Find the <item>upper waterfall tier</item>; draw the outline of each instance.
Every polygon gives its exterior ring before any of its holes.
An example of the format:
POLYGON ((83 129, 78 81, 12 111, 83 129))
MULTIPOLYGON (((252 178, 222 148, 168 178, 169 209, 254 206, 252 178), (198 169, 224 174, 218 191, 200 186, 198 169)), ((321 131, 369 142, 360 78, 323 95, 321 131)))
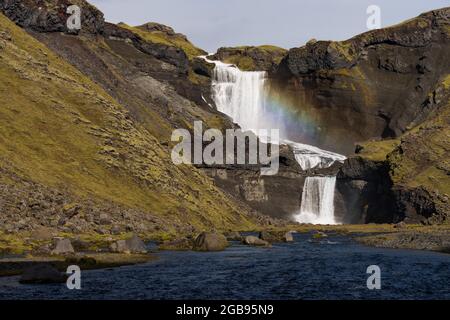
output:
POLYGON ((263 129, 267 130, 276 129, 280 129, 280 143, 289 145, 294 149, 295 157, 303 170, 307 170, 315 168, 327 168, 337 161, 343 162, 346 158, 345 156, 331 152, 312 146, 291 141, 284 136, 285 126, 281 115, 282 111, 276 108, 272 108, 268 100, 266 87, 267 85, 267 73, 263 71, 241 71, 236 66, 218 61, 209 60, 206 56, 202 56, 207 62, 215 64, 214 75, 212 86, 213 92, 213 98, 218 110, 229 116, 245 131, 252 131, 257 134, 259 130, 263 129))

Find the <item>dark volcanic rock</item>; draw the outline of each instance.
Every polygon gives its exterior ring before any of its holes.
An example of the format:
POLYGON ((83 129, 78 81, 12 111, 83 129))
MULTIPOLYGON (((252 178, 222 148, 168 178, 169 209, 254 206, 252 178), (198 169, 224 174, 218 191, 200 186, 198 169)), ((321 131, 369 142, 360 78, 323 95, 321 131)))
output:
POLYGON ((367 245, 378 247, 402 249, 428 250, 433 251, 437 251, 445 253, 450 253, 450 236, 448 232, 437 231, 425 232, 404 231, 400 231, 396 233, 362 237, 356 239, 360 242, 367 245))
POLYGON ((196 59, 195 57, 191 63, 193 71, 197 74, 211 78, 213 77, 215 65, 212 63, 210 63, 203 59, 197 57, 196 59))
POLYGON ((403 221, 407 223, 418 223, 427 221, 430 223, 442 223, 445 219, 446 213, 441 213, 436 204, 437 202, 433 195, 422 187, 414 188, 394 184, 389 173, 390 167, 388 162, 375 162, 357 157, 353 157, 348 159, 339 173, 336 187, 338 197, 342 197, 344 205, 340 218, 345 223, 397 223, 403 221))
POLYGON ((271 77, 271 89, 274 95, 283 97, 283 102, 291 108, 299 110, 303 118, 313 117, 317 126, 317 130, 305 138, 309 143, 347 154, 351 153, 355 142, 368 140, 377 137, 396 137, 402 134, 413 124, 420 122, 430 110, 423 107, 423 103, 442 77, 450 68, 450 60, 446 58, 450 51, 450 7, 423 14, 419 17, 389 28, 371 31, 342 42, 321 41, 311 42, 303 47, 291 49, 271 77))
POLYGON ((224 47, 218 49, 217 53, 209 57, 211 60, 219 60, 227 63, 234 64, 243 71, 274 71, 279 63, 286 54, 287 50, 273 46, 261 46, 257 47, 249 46, 245 46, 241 47, 228 48, 224 47))
POLYGON ((404 134, 400 139, 370 142, 358 149, 359 156, 348 159, 339 173, 337 186, 338 196, 345 203, 347 220, 359 222, 397 222, 435 224, 443 223, 450 218, 449 188, 450 182, 450 168, 448 161, 450 154, 450 141, 448 137, 450 121, 450 93, 449 78, 448 76, 430 93, 432 108, 427 108, 429 112, 422 123, 404 134))
POLYGON ((137 27, 138 28, 145 31, 152 32, 161 32, 166 34, 169 36, 176 36, 185 40, 187 40, 187 38, 184 34, 178 33, 175 32, 173 28, 159 23, 153 22, 149 22, 137 27))
POLYGON ((387 164, 383 162, 374 162, 358 157, 351 157, 345 163, 338 175, 336 189, 338 194, 343 198, 344 207, 343 214, 338 218, 345 223, 392 223, 401 221, 401 218, 395 216, 395 199, 392 190, 392 182, 389 175, 389 168, 387 164))
POLYGON ((179 48, 176 47, 158 43, 152 43, 144 40, 138 35, 127 29, 115 24, 107 23, 106 22, 103 34, 105 37, 116 40, 121 40, 131 42, 137 49, 141 51, 171 64, 177 67, 180 74, 186 74, 189 66, 189 60, 185 52, 179 48))
POLYGON ((0 0, 0 10, 10 19, 22 27, 32 29, 41 32, 68 32, 66 23, 70 15, 66 13, 67 9, 70 5, 78 5, 81 9, 81 15, 82 27, 81 32, 98 33, 103 31, 105 21, 102 13, 87 2, 83 0, 43 0, 39 1, 27 0, 0 0))
POLYGON ((29 268, 25 270, 20 279, 19 282, 25 284, 44 284, 59 283, 63 283, 66 281, 66 277, 61 273, 54 267, 49 264, 45 264, 43 263, 29 268))

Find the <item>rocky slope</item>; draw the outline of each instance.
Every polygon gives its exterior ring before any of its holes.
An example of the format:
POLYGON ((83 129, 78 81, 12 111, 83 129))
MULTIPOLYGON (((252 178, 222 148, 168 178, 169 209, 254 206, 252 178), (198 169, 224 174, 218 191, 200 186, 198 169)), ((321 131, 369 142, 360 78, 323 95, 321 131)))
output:
POLYGON ((187 233, 204 229, 239 229, 254 228, 262 219, 254 215, 247 206, 216 188, 212 180, 191 166, 176 167, 170 160, 170 149, 167 142, 174 127, 187 126, 196 118, 215 125, 226 123, 226 119, 210 108, 187 99, 191 94, 201 101, 201 91, 189 79, 190 62, 186 53, 181 49, 149 42, 131 31, 104 22, 102 14, 84 1, 77 2, 84 10, 83 29, 79 35, 61 34, 65 1, 41 1, 38 9, 35 1, 0 1, 0 9, 19 26, 0 14, 0 102, 2 106, 0 113, 0 160, 2 173, 0 179, 0 228, 12 232, 31 230, 40 225, 68 232, 96 232, 105 234, 130 231, 161 235, 180 232, 187 233), (25 27, 29 34, 18 26, 25 27))

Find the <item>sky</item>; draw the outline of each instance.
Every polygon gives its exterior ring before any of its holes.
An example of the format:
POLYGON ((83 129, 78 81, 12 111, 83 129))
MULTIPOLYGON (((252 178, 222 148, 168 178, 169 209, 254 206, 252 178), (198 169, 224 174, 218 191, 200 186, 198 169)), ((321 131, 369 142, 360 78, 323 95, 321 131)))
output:
POLYGON ((430 10, 450 6, 450 0, 126 0, 87 0, 104 12, 107 21, 116 23, 124 22, 130 25, 139 25, 149 22, 157 22, 171 26, 178 32, 185 34, 197 46, 209 52, 215 52, 219 47, 228 46, 272 44, 285 48, 300 47, 313 38, 320 40, 345 40, 357 34, 367 31, 367 8, 371 5, 377 5, 381 10, 381 26, 384 27, 398 23, 430 10))

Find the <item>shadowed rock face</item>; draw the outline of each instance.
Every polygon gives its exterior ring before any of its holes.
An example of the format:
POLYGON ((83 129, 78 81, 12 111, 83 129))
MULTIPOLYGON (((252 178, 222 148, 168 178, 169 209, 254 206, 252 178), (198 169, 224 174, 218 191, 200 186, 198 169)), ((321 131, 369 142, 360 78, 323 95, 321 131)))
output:
MULTIPOLYGON (((337 162, 328 168, 319 169, 303 170, 295 159, 292 148, 285 145, 280 146, 279 169, 278 174, 271 176, 261 176, 261 165, 247 165, 243 166, 233 165, 223 165, 203 166, 202 168, 208 175, 214 179, 216 185, 238 198, 241 199, 254 209, 270 217, 290 221, 294 221, 294 215, 299 213, 304 185, 307 177, 321 175, 325 176, 336 175, 342 164, 337 162)), ((340 222, 346 213, 342 203, 337 198, 336 215, 340 222)))
POLYGON ((430 99, 423 110, 430 110, 424 122, 407 132, 399 139, 393 142, 389 141, 374 141, 360 146, 357 156, 349 158, 344 165, 338 176, 337 190, 345 205, 344 211, 350 222, 393 222, 404 221, 408 223, 442 223, 450 219, 450 168, 449 164, 450 154, 450 75, 448 74, 430 94, 430 99))
POLYGON ((321 41, 308 43, 305 47, 291 49, 272 75, 272 92, 279 97, 302 118, 312 118, 322 131, 312 135, 310 143, 325 148, 332 148, 348 154, 352 152, 354 142, 377 137, 397 137, 416 124, 420 123, 429 112, 423 105, 441 77, 450 70, 450 61, 447 56, 450 51, 450 7, 423 14, 416 18, 390 28, 371 31, 342 42, 321 41), (314 139, 319 135, 327 137, 322 140, 314 139))

